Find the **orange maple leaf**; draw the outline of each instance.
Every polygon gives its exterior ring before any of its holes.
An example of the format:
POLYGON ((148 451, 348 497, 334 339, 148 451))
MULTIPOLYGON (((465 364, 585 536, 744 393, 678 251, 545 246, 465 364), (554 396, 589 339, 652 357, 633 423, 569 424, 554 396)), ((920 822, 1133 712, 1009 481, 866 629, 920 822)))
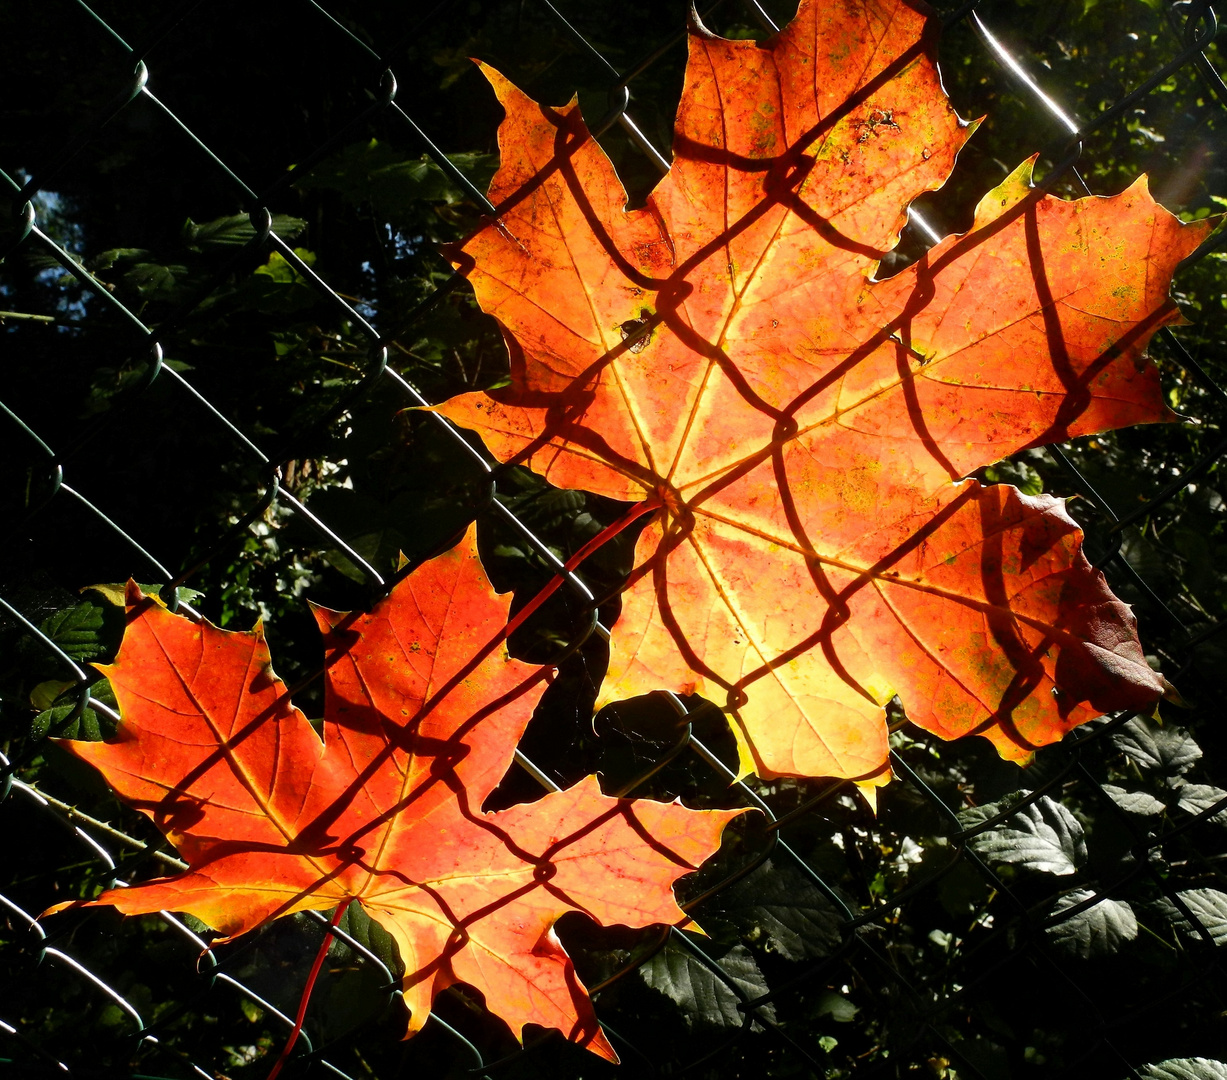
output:
POLYGON ((473 986, 519 1038, 526 1022, 561 1029, 570 1040, 617 1061, 553 927, 563 913, 580 910, 601 924, 677 924, 687 920, 673 898, 672 885, 718 849, 723 826, 740 811, 694 811, 676 804, 606 797, 593 777, 534 802, 486 814, 480 807, 503 776, 545 684, 542 669, 510 659, 502 645, 510 602, 494 594, 480 568, 472 528, 460 546, 419 568, 368 614, 349 615, 316 608, 326 651, 326 710, 321 741, 273 673, 262 629, 237 634, 173 615, 129 586, 129 622, 115 665, 100 668, 112 682, 122 717, 115 741, 62 744, 101 770, 120 798, 148 815, 190 864, 182 875, 107 891, 93 901, 130 915, 167 910, 189 912, 230 939, 282 915, 358 901, 395 938, 405 969, 403 989, 410 1035, 423 1027, 436 994, 457 981, 473 986))
POLYGON ((1155 329, 1180 317, 1167 292, 1174 268, 1211 226, 1182 224, 1152 199, 1143 178, 1117 197, 1057 200, 1032 187, 1030 160, 981 201, 970 233, 947 238, 894 278, 872 278, 905 224, 909 202, 942 184, 975 125, 960 121, 942 91, 934 58, 936 27, 908 0, 803 0, 794 23, 764 44, 718 39, 694 22, 671 168, 640 210, 626 211, 624 189, 572 102, 561 110, 537 105, 493 69, 483 68, 507 114, 499 132, 502 161, 489 193, 499 215, 452 253, 484 309, 501 321, 512 358, 509 387, 456 397, 438 410, 481 436, 500 459, 528 464, 555 484, 663 506, 640 538, 635 569, 614 634, 602 702, 661 688, 709 695, 728 711, 740 741, 744 772, 851 777, 872 785, 889 779, 883 705, 897 692, 913 722, 947 739, 976 732, 1016 760, 1108 709, 1149 707, 1163 690, 1139 647, 1133 617, 1081 552, 1081 534, 1058 500, 962 479, 974 470, 1024 448, 1139 422, 1172 420, 1143 349, 1155 329))

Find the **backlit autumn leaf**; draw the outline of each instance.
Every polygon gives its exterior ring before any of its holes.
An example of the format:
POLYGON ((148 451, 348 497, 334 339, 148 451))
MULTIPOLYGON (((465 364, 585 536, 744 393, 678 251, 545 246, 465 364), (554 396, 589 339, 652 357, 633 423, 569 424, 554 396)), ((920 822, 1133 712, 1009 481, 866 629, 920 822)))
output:
POLYGON ((982 199, 969 234, 948 237, 896 277, 872 277, 904 226, 910 200, 942 185, 971 130, 946 101, 935 65, 935 25, 907 0, 803 0, 794 23, 765 43, 720 40, 694 24, 670 170, 640 210, 626 211, 624 190, 573 102, 560 109, 537 105, 493 69, 483 68, 507 114, 499 133, 502 162, 489 193, 500 214, 451 255, 504 330, 512 360, 509 387, 454 398, 439 411, 480 435, 500 459, 528 464, 555 484, 663 506, 638 543, 637 564, 614 635, 602 702, 662 688, 708 695, 730 713, 748 772, 852 777, 871 785, 888 779, 884 704, 897 692, 914 722, 947 739, 978 732, 1015 760, 1107 709, 1148 707, 1162 691, 1138 644, 1132 616, 1081 552, 1081 534, 1059 501, 963 479, 976 469, 1024 448, 1131 424, 1172 419, 1143 348, 1156 328, 1180 318, 1167 293, 1174 267, 1206 234, 1208 224, 1184 225, 1152 200, 1143 178, 1117 197, 1062 201, 1032 187, 1028 161, 982 199))
POLYGON ((182 875, 106 892, 93 902, 130 915, 169 910, 191 913, 230 939, 292 911, 329 909, 356 899, 396 940, 405 969, 403 989, 410 1035, 423 1026, 436 994, 457 981, 475 988, 518 1037, 526 1022, 561 1029, 568 1038, 616 1061, 553 925, 563 913, 580 910, 601 924, 677 924, 687 919, 673 899, 672 884, 717 850, 723 826, 740 811, 693 811, 675 804, 605 797, 594 777, 530 803, 487 814, 481 806, 503 776, 545 683, 541 669, 509 659, 502 644, 509 602, 493 594, 478 561, 472 529, 460 546, 419 568, 368 614, 348 615, 317 608, 326 654, 326 710, 321 740, 272 672, 262 630, 235 634, 174 615, 129 587, 129 622, 116 663, 105 671, 123 714, 115 742, 64 742, 75 754, 99 768, 121 799, 150 816, 190 864, 182 875))

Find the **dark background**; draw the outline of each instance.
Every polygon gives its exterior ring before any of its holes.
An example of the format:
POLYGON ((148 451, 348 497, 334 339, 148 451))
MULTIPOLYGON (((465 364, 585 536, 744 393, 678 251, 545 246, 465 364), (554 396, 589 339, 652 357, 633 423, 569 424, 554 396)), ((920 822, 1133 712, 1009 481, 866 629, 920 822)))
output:
MULTIPOLYGON (((469 57, 491 61, 534 97, 559 105, 576 92, 592 125, 610 116, 620 76, 632 73, 630 115, 665 157, 685 59, 683 3, 460 2, 421 5, 204 2, 184 5, 10 0, 0 52, 0 229, 0 538, 0 738, 16 778, 154 845, 161 839, 44 738, 105 735, 105 713, 78 710, 73 673, 51 643, 80 665, 109 658, 123 619, 94 584, 186 578, 181 597, 219 625, 245 629, 263 617, 280 676, 293 685, 321 660, 306 597, 336 608, 366 607, 380 591, 359 560, 385 575, 438 549, 476 516, 485 563, 498 586, 528 600, 548 577, 546 558, 488 508, 489 487, 464 450, 379 369, 379 351, 431 401, 499 382, 507 367, 501 339, 437 250, 477 225, 500 113, 469 57), (74 277, 37 234, 20 241, 18 188, 34 177, 38 228, 86 268, 74 277), (246 219, 259 209, 328 286, 307 285, 246 219), (134 90, 134 58, 143 57, 153 98, 134 90), (154 329, 164 357, 159 371, 143 326, 154 329), (270 502, 274 466, 285 494, 270 502)), ((711 939, 593 927, 574 916, 560 929, 631 1076, 1127 1076, 1167 1057, 1226 1057, 1218 942, 1227 940, 1222 727, 1224 492, 1220 473, 1227 325, 1220 254, 1213 250, 1182 270, 1173 289, 1191 323, 1154 340, 1170 401, 1190 422, 1103 435, 993 466, 984 476, 1068 496, 1118 594, 1136 606, 1144 645, 1178 687, 1186 708, 1164 706, 1164 726, 1123 717, 1092 725, 1024 771, 997 761, 979 740, 946 746, 898 722, 896 773, 876 819, 840 785, 790 780, 730 787, 662 703, 648 700, 590 716, 605 657, 595 636, 564 663, 521 748, 560 784, 597 770, 611 791, 658 767, 633 793, 719 807, 764 798, 783 826, 739 823, 718 860, 682 887, 711 939), (1029 790, 1034 821, 1063 825, 1075 874, 1054 875, 1029 863, 1008 819, 973 838, 975 808, 1029 790)), ((74 912, 31 932, 21 913, 94 892, 113 874, 57 810, 15 786, 1 806, 7 846, 0 885, 9 922, 0 928, 0 1052, 24 1070, 263 1077, 287 1034, 270 1006, 292 1015, 322 931, 308 918, 287 919, 218 952, 219 969, 163 920, 74 912), (142 1040, 121 1001, 137 1012, 156 1041, 142 1040)), ((1146 170, 1157 198, 1188 219, 1222 209, 1226 96, 1206 5, 1083 0, 980 4, 974 13, 1087 134, 1081 144, 994 55, 968 8, 943 8, 942 78, 963 117, 987 116, 946 187, 917 204, 938 234, 967 227, 977 198, 1032 152, 1063 196, 1116 193, 1146 170)), ((424 1033, 402 1045, 403 1015, 374 963, 334 944, 293 1069, 384 1077, 411 1075, 608 1076, 614 1070, 552 1037, 530 1032, 528 1053, 462 989, 443 994, 424 1033)), ((497 494, 556 556, 571 554, 622 509, 511 469, 498 477, 497 494)), ((574 638, 583 606, 565 589, 512 642, 518 656, 546 663, 574 638)), ((728 3, 703 13, 713 31, 748 38, 791 16, 787 3, 728 3)), ((634 537, 626 534, 587 563, 583 573, 611 624, 634 537)), ((614 121, 600 135, 636 203, 660 174, 614 121)), ((736 759, 722 719, 693 700, 690 734, 729 764, 736 759)), ((86 824, 129 879, 159 872, 128 840, 86 824)), ((351 911, 349 932, 396 969, 388 939, 351 911)), ((495 799, 509 804, 541 790, 515 770, 495 799)), ((923 251, 923 233, 909 228, 885 273, 923 251)), ((295 695, 309 715, 319 713, 318 683, 295 695)))

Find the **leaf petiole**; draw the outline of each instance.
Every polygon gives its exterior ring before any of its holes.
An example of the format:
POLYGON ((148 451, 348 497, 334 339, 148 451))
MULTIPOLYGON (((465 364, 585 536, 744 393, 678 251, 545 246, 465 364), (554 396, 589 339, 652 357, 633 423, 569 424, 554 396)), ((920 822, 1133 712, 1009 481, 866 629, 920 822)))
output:
POLYGON ((275 1080, 288 1058, 301 1031, 312 992, 317 978, 332 941, 332 931, 339 923, 341 917, 350 905, 348 901, 337 905, 334 911, 303 989, 293 1028, 282 1051, 269 1074, 267 1080, 275 1080))

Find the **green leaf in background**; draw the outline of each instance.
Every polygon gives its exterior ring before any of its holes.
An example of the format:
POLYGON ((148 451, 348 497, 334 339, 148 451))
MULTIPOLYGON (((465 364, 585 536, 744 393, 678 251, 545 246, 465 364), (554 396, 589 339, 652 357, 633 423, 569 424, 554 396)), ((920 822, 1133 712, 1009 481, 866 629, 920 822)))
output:
POLYGON ((123 629, 122 615, 117 620, 108 609, 88 601, 84 601, 74 606, 58 611, 43 621, 39 629, 75 662, 84 663, 112 655, 118 647, 123 629))
MULTIPOLYGON (((985 1080, 1013 1080, 1008 1057, 1003 1047, 989 1039, 982 1037, 971 1038, 951 1043, 952 1050, 975 1070, 972 1074, 985 1080)), ((960 1077, 967 1075, 966 1070, 960 1069, 953 1075, 960 1077)))
MULTIPOLYGON (((280 284, 293 284, 303 280, 302 276, 296 268, 279 252, 273 250, 265 264, 252 271, 256 275, 266 277, 280 284)), ((307 266, 312 266, 316 261, 316 256, 307 249, 295 248, 294 252, 307 266)))
POLYGON ((1227 1064, 1220 1061, 1197 1057, 1189 1058, 1169 1059, 1160 1063, 1145 1066, 1137 1073, 1143 1080, 1227 1080, 1227 1064))
POLYGON ((77 684, 68 680, 45 680, 34 687, 31 691, 29 697, 31 705, 38 710, 42 711, 52 708, 55 702, 68 690, 77 684))
MULTIPOLYGON (((126 583, 106 583, 87 586, 81 589, 82 593, 95 593, 108 604, 122 610, 126 609, 126 583)), ((183 586, 178 586, 178 598, 182 602, 194 605, 205 595, 202 591, 183 586)), ((165 586, 159 584, 137 583, 138 588, 147 596, 160 596, 162 590, 165 586)))
MULTIPOLYGON (((196 223, 189 218, 184 224, 182 233, 185 244, 191 250, 197 252, 231 249, 245 245, 255 238, 256 230, 246 215, 239 214, 222 217, 203 223, 196 223)), ((272 230, 283 240, 290 240, 298 236, 307 226, 304 220, 284 214, 272 214, 272 230)))
MULTIPOLYGON (((1177 895, 1194 917, 1209 933, 1216 947, 1227 943, 1227 894, 1212 888, 1197 888, 1179 891, 1177 895)), ((1167 919, 1188 937, 1203 941, 1200 931, 1191 923, 1174 903, 1165 897, 1157 902, 1157 906, 1167 919)))
MULTIPOLYGON (((469 194, 428 157, 407 157, 394 146, 374 140, 352 145, 318 165, 295 182, 303 190, 322 189, 337 191, 351 204, 369 203, 376 214, 394 223, 410 218, 420 202, 440 202, 451 205, 469 198, 469 194)), ((448 154, 448 160, 484 194, 498 164, 498 155, 474 153, 448 154)))
MULTIPOLYGON (((383 499, 369 493, 343 488, 330 488, 314 494, 310 505, 313 511, 325 517, 333 528, 355 552, 382 573, 394 570, 401 555, 412 558, 420 557, 455 534, 465 524, 466 510, 454 497, 450 500, 428 492, 405 490, 383 499)), ((365 572, 340 549, 329 547, 323 555, 334 568, 360 584, 366 580, 365 572)))
MULTIPOLYGON (((972 837, 970 845, 976 853, 993 862, 1017 865, 1024 868, 1063 876, 1075 873, 1086 860, 1087 854, 1083 827, 1067 808, 1047 796, 1042 796, 990 830, 972 837)), ((1009 804, 991 804, 958 815, 965 828, 970 828, 1000 813, 1009 804)))
POLYGON ((323 1022, 327 1038, 338 1038, 386 1010, 392 1003, 394 989, 404 969, 395 942, 379 924, 371 920, 360 904, 353 903, 348 906, 338 925, 340 929, 380 959, 390 972, 391 980, 341 938, 334 938, 328 950, 329 970, 331 975, 323 1022))
POLYGON ((141 261, 147 259, 151 254, 148 250, 141 248, 132 248, 123 247, 106 250, 89 259, 85 264, 90 271, 97 272, 109 269, 117 264, 126 262, 141 261))
MULTIPOLYGON (((1212 785, 1187 783, 1177 787, 1178 806, 1190 814, 1196 815, 1208 809, 1220 801, 1227 798, 1227 791, 1212 785)), ((1227 807, 1207 820, 1222 824, 1227 824, 1227 807)))
MULTIPOLYGON (((351 903, 337 925, 359 944, 368 949, 382 961, 395 979, 404 969, 395 940, 379 923, 371 919, 361 904, 351 903)), ((330 949, 330 956, 334 951, 338 957, 352 955, 352 949, 339 938, 334 940, 330 949)))
POLYGON ((1005 459, 983 469, 984 481, 990 484, 1012 484, 1026 495, 1033 496, 1043 493, 1044 487, 1043 476, 1026 461, 1024 453, 1015 458, 1005 459))
MULTIPOLYGON (((690 951, 671 936, 667 944, 637 971, 647 985, 679 1005, 689 1030, 710 1029, 738 1030, 745 1025, 748 1016, 738 1008, 740 1000, 734 990, 690 951)), ((714 947, 712 942, 704 940, 699 944, 719 965, 730 981, 750 1000, 768 993, 767 983, 752 954, 744 946, 714 947)), ((767 1019, 774 1019, 773 1009, 769 1005, 760 1011, 767 1019)))
POLYGON ((704 908, 705 924, 719 922, 731 924, 748 941, 790 960, 828 956, 840 945, 842 917, 825 894, 788 862, 778 863, 768 861, 708 900, 704 908))
MULTIPOLYGON (((1137 938, 1138 922, 1132 908, 1127 902, 1104 897, 1086 909, 1064 918, 1045 931, 1050 942, 1062 952, 1084 958, 1110 955, 1118 951, 1122 943, 1137 938)), ((1059 916, 1093 897, 1094 893, 1088 889, 1077 889, 1059 898, 1052 910, 1052 916, 1059 916)))
MULTIPOLYGON (((537 534, 554 538, 551 549, 557 558, 566 560, 600 532, 604 524, 617 515, 609 509, 619 505, 579 490, 554 488, 538 476, 523 468, 515 468, 500 484, 500 501, 537 534)), ((601 547, 585 560, 581 574, 601 592, 620 582, 632 570, 633 532, 618 537, 601 547)), ((518 530, 496 525, 490 530, 491 544, 489 553, 495 563, 494 575, 499 574, 499 563, 515 577, 534 566, 539 571, 553 572, 550 566, 528 543, 518 530)))
POLYGON ((179 300, 184 290, 180 280, 188 275, 188 268, 182 264, 165 265, 152 262, 138 262, 123 274, 124 283, 142 298, 147 300, 156 298, 170 301, 179 300))
MULTIPOLYGON (((110 716, 87 706, 78 718, 68 721, 78 706, 76 684, 40 683, 30 695, 36 708, 40 702, 35 700, 36 693, 42 701, 51 687, 58 686, 64 691, 56 697, 55 703, 39 712, 31 722, 30 737, 38 741, 49 736, 87 741, 103 741, 114 736, 116 728, 115 722, 110 716)), ((101 679, 90 686, 90 699, 117 710, 117 703, 108 680, 101 679)))
MULTIPOLYGON (((233 295, 236 301, 264 314, 291 314, 306 310, 321 302, 321 296, 280 252, 273 251, 266 262, 255 270, 233 295)), ((293 252, 309 267, 317 260, 314 253, 304 248, 295 247, 293 252)))
POLYGON ((1114 745, 1142 768, 1159 770, 1166 775, 1176 775, 1187 771, 1202 757, 1202 750, 1186 730, 1174 725, 1161 725, 1150 719, 1135 717, 1109 736, 1114 745))
POLYGON ((1154 816, 1162 813, 1167 808, 1164 803, 1149 793, 1138 791, 1131 792, 1114 785, 1105 784, 1102 789, 1112 800, 1119 807, 1127 813, 1140 816, 1154 816))
POLYGON ((841 994, 831 990, 827 990, 819 995, 816 1005, 816 1015, 829 1018, 838 1023, 851 1023, 861 1011, 858 1006, 841 994))

